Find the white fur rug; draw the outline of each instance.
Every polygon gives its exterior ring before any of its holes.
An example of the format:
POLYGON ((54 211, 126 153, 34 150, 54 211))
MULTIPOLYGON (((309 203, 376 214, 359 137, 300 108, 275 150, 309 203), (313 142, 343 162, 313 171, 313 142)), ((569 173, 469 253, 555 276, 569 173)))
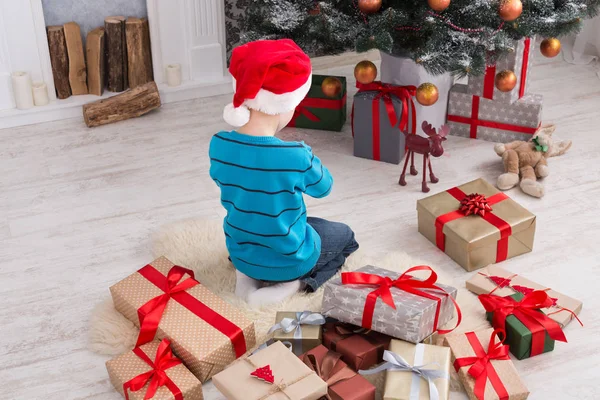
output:
MULTIPOLYGON (((278 304, 262 308, 253 308, 234 295, 235 272, 228 258, 221 222, 214 220, 186 220, 162 227, 153 239, 152 249, 154 258, 163 255, 175 263, 194 270, 197 279, 204 285, 223 298, 241 309, 255 324, 258 343, 266 342, 268 329, 274 322, 276 311, 287 311, 320 310, 323 289, 311 294, 299 293, 278 304)), ((113 356, 132 349, 137 337, 137 328, 113 308, 111 298, 96 306, 91 319, 90 334, 90 349, 96 353, 113 356)), ((423 264, 404 253, 392 252, 382 259, 372 259, 366 249, 361 249, 348 258, 344 267, 345 271, 355 270, 367 264, 375 265, 391 270, 401 272, 412 266, 423 264)), ((458 302, 463 313, 463 320, 460 326, 455 332, 465 332, 489 327, 476 296, 459 287, 458 302)), ((382 373, 381 376, 373 376, 373 381, 380 390, 382 386, 382 373)), ((452 385, 453 390, 461 390, 453 374, 452 385)), ((443 273, 436 269, 441 283, 446 282, 443 273)))

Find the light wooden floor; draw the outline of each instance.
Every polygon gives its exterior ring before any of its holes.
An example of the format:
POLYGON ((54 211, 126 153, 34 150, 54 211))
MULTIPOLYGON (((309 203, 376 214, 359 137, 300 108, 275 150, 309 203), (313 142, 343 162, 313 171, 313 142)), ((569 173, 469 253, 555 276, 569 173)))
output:
MULTIPOLYGON (((86 350, 86 335, 92 306, 108 297, 108 286, 150 261, 149 236, 162 224, 189 217, 219 218, 224 214, 218 201, 218 190, 208 177, 207 145, 212 134, 226 127, 221 120, 222 107, 228 100, 227 96, 168 105, 146 117, 90 130, 79 119, 0 131, 0 399, 119 399, 108 381, 103 358, 86 350)), ((567 328, 568 344, 558 343, 554 352, 516 363, 535 400, 599 399, 600 319, 599 203, 600 191, 600 83, 592 67, 571 65, 538 57, 529 89, 545 96, 544 119, 558 123, 557 135, 575 140, 571 153, 550 161, 551 175, 546 179, 547 197, 540 200, 523 195, 517 188, 510 195, 538 215, 538 229, 534 253, 505 262, 506 268, 583 300, 585 329, 573 324, 567 328)), ((411 177, 407 188, 396 185, 401 167, 354 158, 349 127, 340 133, 288 129, 281 135, 286 139, 307 141, 330 168, 337 182, 332 195, 322 200, 308 199, 310 214, 346 222, 354 228, 362 246, 375 254, 400 249, 419 256, 454 278, 454 284, 462 284, 468 274, 417 233, 415 203, 422 195, 418 178, 411 177)), ((442 190, 482 176, 493 182, 502 169, 491 143, 451 137, 447 144, 447 156, 434 160, 434 168, 441 180, 433 189, 442 190)), ((349 74, 355 61, 349 58, 332 58, 319 61, 327 74, 349 74)))

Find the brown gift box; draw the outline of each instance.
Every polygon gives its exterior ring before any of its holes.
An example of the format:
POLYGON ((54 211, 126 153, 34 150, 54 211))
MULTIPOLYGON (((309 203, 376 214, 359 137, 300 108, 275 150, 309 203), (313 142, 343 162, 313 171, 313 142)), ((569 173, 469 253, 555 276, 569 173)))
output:
MULTIPOLYGON (((466 283, 467 289, 478 295, 483 294, 487 294, 496 289, 493 294, 501 297, 510 296, 520 291, 516 289, 526 290, 528 289, 541 290, 548 289, 547 287, 536 283, 521 276, 508 271, 496 265, 490 265, 481 271, 473 275, 466 283), (499 282, 501 287, 497 289, 497 285, 490 277, 506 278, 505 282, 499 282)), ((573 311, 577 316, 581 312, 583 303, 580 301, 553 290, 546 290, 549 297, 557 299, 556 306, 548 308, 541 309, 541 311, 564 327, 571 322, 574 318, 573 314, 565 310, 557 312, 563 308, 573 311)))
POLYGON ((339 358, 341 355, 328 349, 324 345, 319 345, 300 357, 306 364, 309 355, 313 355, 321 373, 321 377, 325 380, 328 385, 328 393, 331 400, 375 400, 376 387, 362 376, 351 370, 349 366, 339 358))
POLYGON ((274 342, 273 344, 244 359, 239 360, 223 371, 213 376, 212 381, 217 389, 229 400, 316 400, 327 394, 327 384, 313 371, 281 342, 274 342), (274 385, 251 376, 252 372, 268 365, 274 378, 274 385))
MULTIPOLYGON (((523 400, 527 399, 529 392, 520 377, 512 361, 509 359, 505 360, 492 360, 490 361, 497 374, 505 388, 509 396, 506 400, 523 400)), ((484 395, 484 399, 479 399, 474 395, 475 378, 467 372, 471 366, 463 366, 458 372, 459 377, 471 400, 496 400, 500 398, 488 379, 485 386, 484 395)), ((470 357, 474 357, 476 354, 467 338, 466 334, 453 334, 446 337, 446 344, 450 347, 452 355, 452 364, 457 358, 470 357)), ((489 341, 494 329, 492 328, 474 332, 480 343, 484 351, 488 352, 489 341)))
MULTIPOLYGON (((440 400, 448 400, 449 392, 450 360, 451 361, 450 348, 425 344, 414 344, 399 340, 391 340, 389 351, 398 354, 407 361, 410 365, 417 366, 427 366, 424 368, 444 371, 448 373, 448 379, 440 378, 433 381, 438 390, 440 400)), ((423 379, 418 375, 410 372, 402 371, 388 371, 386 373, 383 400, 430 400, 428 380, 423 379), (418 388, 418 395, 414 395, 413 392, 415 387, 418 388)))
MULTIPOLYGON (((299 324, 299 327, 287 333, 282 329, 274 330, 273 339, 277 341, 286 341, 292 343, 292 351, 298 356, 318 346, 322 343, 322 325, 299 324), (299 338, 296 336, 301 335, 299 338)), ((276 315, 276 324, 280 324, 284 318, 294 319, 298 320, 305 313, 293 312, 283 312, 279 311, 276 315)))
MULTIPOLYGON (((125 397, 123 385, 138 376, 152 370, 148 364, 132 351, 128 352, 106 362, 106 366, 109 376, 111 382, 118 392, 125 397)), ((165 370, 165 374, 168 376, 181 392, 185 400, 203 400, 202 384, 182 363, 165 370)), ((160 341, 154 341, 139 347, 148 357, 153 363, 155 360, 160 341)), ((157 400, 171 400, 175 398, 173 394, 166 386, 159 387, 152 399, 157 400)), ((129 390, 128 395, 130 400, 143 400, 149 386, 149 381, 143 388, 134 392, 129 390)))
POLYGON ((357 371, 361 369, 368 369, 382 361, 383 353, 388 347, 391 339, 391 337, 381 333, 354 326, 349 324, 332 322, 324 325, 323 332, 323 345, 328 348, 341 354, 342 360, 348 364, 351 368, 357 371))
MULTIPOLYGON (((471 215, 455 219, 443 225, 443 233, 445 240, 445 253, 469 272, 497 262, 497 250, 501 234, 499 229, 478 215, 471 215)), ((492 205, 492 214, 511 225, 511 234, 508 238, 508 248, 507 259, 532 251, 537 217, 510 198, 504 200, 492 205)), ((417 201, 418 221, 419 232, 436 245, 436 219, 441 216, 458 210, 461 202, 445 191, 417 201)), ((457 187, 467 195, 475 193, 484 195, 488 198, 501 192, 481 178, 457 187)))
MULTIPOLYGON (((174 352, 200 381, 205 382, 236 359, 236 354, 230 338, 175 300, 170 299, 160 321, 156 335, 158 339, 167 338, 171 340, 174 352)), ((127 318, 139 326, 138 309, 150 300, 165 293, 138 272, 136 272, 110 288, 115 308, 127 318)), ((241 329, 246 343, 246 349, 250 350, 256 342, 253 322, 248 320, 240 311, 210 291, 205 286, 198 284, 185 291, 193 297, 241 329)), ((149 264, 162 274, 166 276, 174 264, 163 256, 149 264)))

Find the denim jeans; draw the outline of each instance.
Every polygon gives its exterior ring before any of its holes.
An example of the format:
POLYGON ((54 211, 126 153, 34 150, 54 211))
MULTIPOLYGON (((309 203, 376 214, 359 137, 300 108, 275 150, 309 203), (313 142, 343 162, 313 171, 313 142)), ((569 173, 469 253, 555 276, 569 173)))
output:
POLYGON ((300 279, 306 286, 306 291, 313 292, 336 274, 343 265, 347 257, 358 249, 359 246, 355 239, 354 233, 348 225, 341 223, 329 221, 320 218, 312 217, 307 217, 308 224, 312 226, 319 235, 321 239, 321 254, 315 266, 310 273, 300 279))

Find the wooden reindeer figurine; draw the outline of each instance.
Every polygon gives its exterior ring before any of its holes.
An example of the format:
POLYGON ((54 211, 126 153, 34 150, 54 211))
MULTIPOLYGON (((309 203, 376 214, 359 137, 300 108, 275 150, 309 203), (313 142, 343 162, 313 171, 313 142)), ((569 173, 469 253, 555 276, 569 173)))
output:
POLYGON ((440 180, 433 174, 430 157, 430 154, 435 157, 440 157, 444 151, 442 144, 451 129, 448 125, 444 125, 439 129, 439 133, 428 122, 424 121, 422 125, 422 129, 428 136, 427 138, 417 135, 404 132, 406 139, 406 145, 408 149, 402 173, 399 180, 399 185, 406 186, 405 176, 408 163, 410 157, 411 163, 410 175, 417 175, 418 173, 415 167, 414 160, 414 154, 423 154, 423 172, 422 191, 426 193, 430 190, 426 182, 426 168, 429 167, 430 179, 431 183, 436 183, 440 180))

